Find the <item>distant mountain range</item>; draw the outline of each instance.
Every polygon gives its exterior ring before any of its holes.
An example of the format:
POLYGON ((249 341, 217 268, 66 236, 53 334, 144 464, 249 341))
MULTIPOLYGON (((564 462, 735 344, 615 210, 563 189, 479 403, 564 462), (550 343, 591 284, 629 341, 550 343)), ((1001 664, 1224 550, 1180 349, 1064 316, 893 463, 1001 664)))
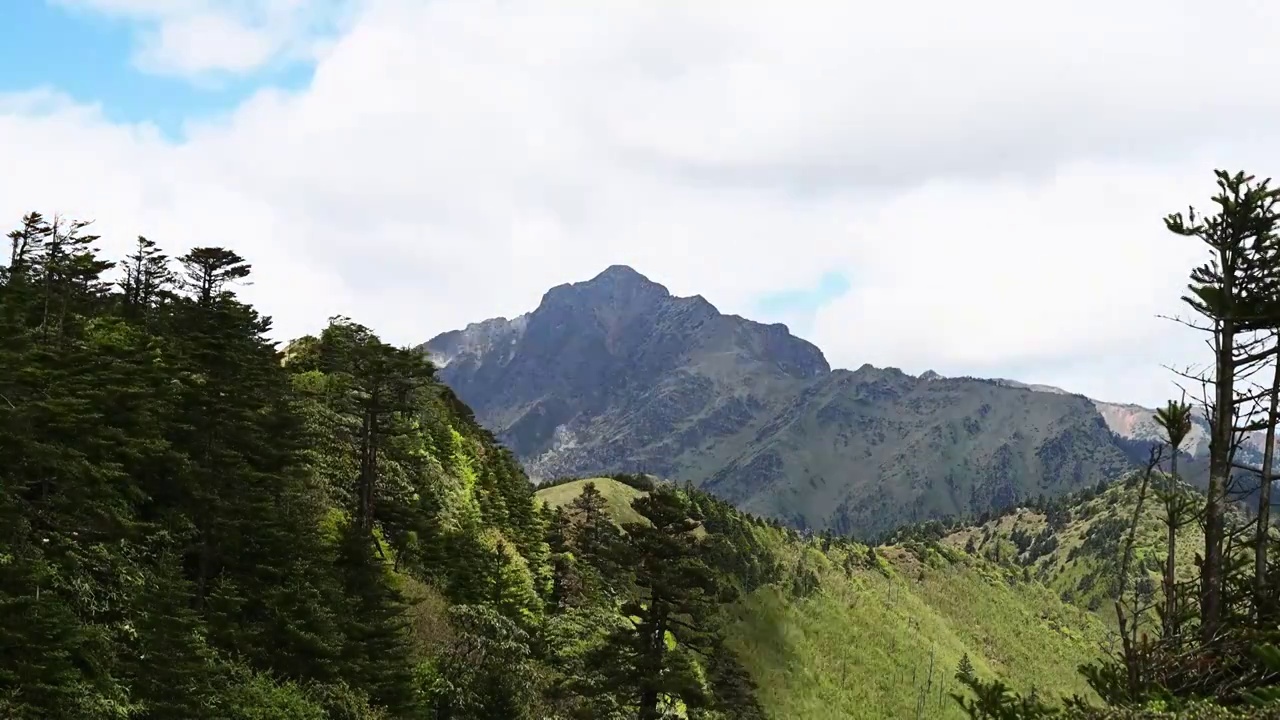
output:
MULTIPOLYGON (((535 310, 513 319, 494 318, 436 336, 422 346, 440 368, 440 376, 516 454, 535 478, 637 471, 693 482, 753 512, 773 516, 798 527, 875 535, 904 523, 1007 506, 1037 495, 1054 496, 1119 475, 1140 461, 1159 436, 1150 408, 1096 401, 1055 388, 1002 379, 948 378, 929 371, 916 378, 893 368, 832 369, 818 347, 792 335, 783 324, 763 324, 720 312, 702 296, 678 297, 627 266, 611 266, 589 281, 552 287, 535 310)), ((1194 459, 1207 451, 1206 425, 1200 418, 1184 449, 1194 459)))

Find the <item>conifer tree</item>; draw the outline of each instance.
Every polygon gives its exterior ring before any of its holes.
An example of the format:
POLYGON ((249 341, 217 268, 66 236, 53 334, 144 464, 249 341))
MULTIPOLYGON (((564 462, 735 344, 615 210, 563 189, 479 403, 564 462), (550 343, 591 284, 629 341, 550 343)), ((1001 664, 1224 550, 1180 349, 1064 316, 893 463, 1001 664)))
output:
POLYGON ((500 537, 496 541, 485 570, 489 573, 491 590, 489 604, 505 616, 526 624, 538 615, 539 599, 534 586, 533 578, 521 556, 500 537))
POLYGON ((601 664, 608 676, 608 687, 632 701, 641 720, 662 718, 664 702, 678 697, 688 707, 704 707, 709 700, 702 682, 698 679, 692 655, 708 655, 718 643, 714 615, 717 604, 729 598, 730 590, 703 561, 694 532, 700 525, 681 492, 669 487, 660 487, 633 502, 634 509, 648 521, 626 524, 628 541, 617 546, 618 566, 633 569, 636 594, 623 603, 622 612, 633 619, 629 625, 614 632, 601 652, 601 664))
POLYGON ((428 689, 429 702, 435 718, 454 720, 488 720, 492 718, 508 718, 512 720, 533 720, 537 687, 531 664, 532 652, 529 635, 512 621, 484 605, 459 605, 450 609, 450 620, 457 633, 428 689))
POLYGON ((1190 293, 1182 300, 1207 323, 1196 327, 1210 334, 1216 357, 1211 379, 1214 396, 1205 400, 1210 411, 1209 482, 1203 519, 1205 540, 1200 591, 1201 637, 1207 642, 1216 637, 1223 614, 1225 511, 1229 478, 1240 434, 1251 429, 1242 423, 1241 407, 1246 401, 1236 384, 1239 377, 1272 353, 1259 347, 1259 339, 1251 331, 1258 328, 1258 318, 1253 317, 1262 267, 1254 261, 1253 249, 1272 235, 1277 223, 1280 192, 1269 187, 1269 181, 1256 182, 1254 176, 1217 170, 1218 193, 1213 199, 1218 206, 1217 214, 1202 217, 1195 210, 1169 215, 1164 223, 1173 234, 1200 239, 1212 254, 1211 260, 1191 271, 1190 293))
POLYGON ((127 433, 136 420, 113 404, 138 392, 137 368, 129 363, 129 343, 104 326, 87 333, 94 315, 101 312, 100 276, 111 264, 97 259, 89 238, 76 235, 81 223, 61 232, 34 214, 27 217, 23 230, 11 235, 14 247, 0 292, 0 459, 0 521, 0 614, 0 697, 15 717, 73 716, 130 707, 111 630, 124 622, 136 591, 128 582, 139 570, 129 552, 139 532, 132 509, 137 489, 124 464, 139 446, 127 433), (120 362, 100 362, 99 351, 111 356, 119 348, 120 362))
POLYGON ((706 676, 714 695, 708 708, 726 720, 764 720, 766 715, 756 695, 757 687, 747 670, 728 648, 721 646, 707 658, 706 676))
POLYGON ((188 583, 181 576, 178 558, 170 553, 162 538, 156 545, 153 570, 141 578, 141 587, 131 613, 135 620, 133 634, 126 646, 124 674, 140 710, 140 717, 158 720, 181 717, 196 720, 217 717, 209 702, 225 691, 230 678, 219 666, 215 653, 205 642, 199 616, 191 607, 188 583))
POLYGON ((1162 635, 1167 638, 1175 637, 1179 628, 1179 610, 1176 568, 1177 532, 1190 521, 1191 497, 1182 491, 1179 469, 1179 455, 1186 438, 1192 429, 1191 408, 1186 402, 1169 401, 1164 408, 1157 410, 1155 420, 1165 433, 1165 439, 1169 447, 1170 469, 1163 487, 1155 489, 1164 507, 1164 520, 1166 531, 1166 554, 1162 581, 1164 594, 1164 604, 1160 614, 1162 619, 1162 635))
POLYGON ((555 610, 562 611, 581 605, 586 597, 577 558, 574 554, 572 543, 573 526, 568 513, 562 505, 551 510, 548 505, 550 517, 548 523, 547 542, 550 554, 549 559, 552 566, 552 585, 550 601, 555 610))
POLYGON ((175 301, 165 320, 179 374, 170 442, 188 457, 173 492, 188 524, 185 564, 193 580, 194 603, 204 614, 214 645, 244 657, 253 669, 274 672, 290 678, 332 679, 338 645, 335 618, 339 613, 337 577, 322 568, 334 561, 320 534, 323 509, 316 502, 305 464, 306 431, 293 403, 288 377, 266 336, 270 323, 235 298, 228 286, 249 277, 249 266, 237 254, 220 248, 198 248, 180 258, 189 295, 175 301))
POLYGON ((342 678, 349 684, 366 692, 377 706, 387 709, 395 717, 409 717, 417 706, 410 653, 406 634, 407 622, 405 598, 388 582, 386 565, 373 550, 374 539, 355 523, 348 523, 342 534, 338 564, 343 582, 343 621, 342 678))
POLYGON ((616 597, 623 591, 624 566, 620 561, 623 535, 608 512, 607 501, 593 482, 586 482, 579 496, 569 504, 568 515, 572 523, 569 535, 580 577, 586 584, 584 591, 589 594, 616 597))
POLYGON ((149 324, 152 315, 159 304, 171 291, 176 278, 169 265, 169 259, 155 243, 140 235, 137 239, 134 253, 126 257, 124 267, 125 275, 120 283, 122 294, 121 301, 126 317, 149 324))

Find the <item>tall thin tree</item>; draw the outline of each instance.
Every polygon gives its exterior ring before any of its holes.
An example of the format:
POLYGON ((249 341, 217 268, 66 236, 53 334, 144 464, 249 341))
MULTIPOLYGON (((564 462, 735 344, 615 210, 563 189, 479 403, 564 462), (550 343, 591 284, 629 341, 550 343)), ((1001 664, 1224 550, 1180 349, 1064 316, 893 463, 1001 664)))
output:
POLYGON ((1180 453, 1192 428, 1191 407, 1184 401, 1169 401, 1165 408, 1158 409, 1155 415, 1155 422, 1163 429, 1169 449, 1170 469, 1160 496, 1165 508, 1166 542, 1166 555, 1163 579, 1164 599, 1162 633, 1165 638, 1173 638, 1177 631, 1178 606, 1176 580, 1176 551, 1177 533, 1186 521, 1186 495, 1182 493, 1178 466, 1180 453))
POLYGON ((1166 228, 1177 235, 1198 238, 1211 250, 1211 259, 1191 272, 1190 292, 1182 300, 1209 323, 1198 328, 1210 333, 1215 356, 1213 376, 1214 395, 1205 402, 1210 412, 1209 481, 1204 513, 1205 547, 1202 564, 1200 603, 1202 638, 1208 641, 1216 636, 1222 615, 1224 512, 1237 435, 1241 398, 1235 383, 1242 372, 1268 354, 1257 350, 1256 341, 1250 336, 1249 295, 1257 280, 1251 253, 1260 238, 1271 235, 1277 221, 1276 207, 1280 200, 1280 191, 1269 188, 1269 180, 1256 181, 1254 176, 1217 170, 1218 193, 1212 198, 1218 209, 1214 215, 1202 216, 1191 207, 1185 216, 1180 212, 1165 217, 1166 228))

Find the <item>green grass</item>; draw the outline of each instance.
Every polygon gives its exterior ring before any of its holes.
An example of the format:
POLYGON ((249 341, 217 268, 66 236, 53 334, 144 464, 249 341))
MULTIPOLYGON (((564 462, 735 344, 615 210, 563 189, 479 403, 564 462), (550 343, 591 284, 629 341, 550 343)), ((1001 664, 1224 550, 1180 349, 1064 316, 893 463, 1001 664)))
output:
POLYGON ((567 505, 577 498, 587 483, 593 483, 605 499, 610 513, 620 525, 633 522, 645 522, 644 518, 631 507, 631 502, 647 493, 610 478, 588 478, 538 490, 535 497, 554 508, 567 505))
POLYGON ((1098 617, 1060 602, 1056 594, 1037 583, 1025 583, 990 563, 958 553, 954 562, 938 557, 925 564, 900 548, 881 548, 877 551, 888 560, 889 575, 860 567, 846 574, 835 550, 819 568, 820 590, 805 598, 794 597, 771 585, 754 592, 736 606, 729 640, 758 683, 761 700, 772 717, 813 719, 904 718, 923 718, 965 718, 949 695, 961 689, 953 677, 962 655, 967 653, 980 677, 999 677, 1023 693, 1034 688, 1044 697, 1092 696, 1076 667, 1098 658, 1105 630, 1098 617))
MULTIPOLYGON (((1113 484, 1096 497, 1070 506, 1066 521, 1049 530, 1046 514, 1021 507, 980 526, 958 529, 942 540, 943 544, 958 549, 966 546, 972 540, 975 553, 1012 569, 1027 568, 1035 578, 1056 592, 1063 600, 1082 608, 1097 611, 1111 627, 1115 625, 1113 600, 1118 576, 1120 555, 1137 500, 1137 486, 1127 481, 1113 484), (1029 552, 1020 552, 1012 539, 1016 532, 1034 537, 1046 532, 1057 540, 1057 547, 1051 552, 1035 557, 1029 552)), ((1166 549, 1163 505, 1149 492, 1138 523, 1131 566, 1131 583, 1145 576, 1152 582, 1158 595, 1166 549)), ((1203 551, 1203 536, 1194 522, 1178 533, 1175 561, 1179 581, 1189 581, 1195 574, 1194 555, 1203 551)), ((1188 486, 1181 489, 1188 494, 1197 492, 1188 486)), ((1157 476, 1152 482, 1164 483, 1163 476, 1157 476)))
MULTIPOLYGON (((919 556, 899 546, 877 548, 877 566, 870 565, 864 545, 820 551, 820 540, 804 540, 772 527, 756 527, 753 531, 776 552, 786 569, 783 581, 756 589, 729 608, 728 640, 759 686, 759 697, 770 718, 853 720, 861 718, 915 718, 921 703, 920 718, 965 718, 949 693, 961 691, 953 675, 966 652, 980 677, 998 677, 1022 693, 1034 688, 1044 697, 1056 699, 1074 694, 1094 697, 1076 668, 1101 656, 1107 629, 1100 616, 1061 601, 1058 591, 1037 581, 1026 582, 1021 568, 994 563, 944 544, 919 556), (794 579, 808 572, 819 578, 816 590, 803 597, 795 591, 794 579)), ((639 517, 628 503, 644 493, 610 479, 592 479, 609 502, 610 511, 620 522, 639 517)), ((540 490, 537 497, 554 506, 572 502, 588 479, 540 490)))

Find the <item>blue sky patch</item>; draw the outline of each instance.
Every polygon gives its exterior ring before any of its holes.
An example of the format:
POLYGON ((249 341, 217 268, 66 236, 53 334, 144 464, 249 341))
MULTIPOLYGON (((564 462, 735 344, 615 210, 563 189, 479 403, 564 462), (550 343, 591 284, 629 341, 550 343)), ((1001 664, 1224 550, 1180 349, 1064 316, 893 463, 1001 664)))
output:
POLYGON ((0 94, 47 88, 65 93, 80 103, 99 105, 109 121, 125 123, 151 122, 170 139, 180 139, 185 119, 206 118, 232 110, 261 87, 270 86, 292 89, 305 86, 310 80, 313 67, 296 64, 281 68, 273 67, 246 77, 220 77, 195 83, 181 78, 147 74, 132 65, 136 33, 145 26, 125 19, 72 10, 34 0, 5 0, 0 11, 0 94))
POLYGON ((832 271, 825 274, 813 288, 790 290, 767 295, 756 301, 755 308, 761 315, 768 316, 812 313, 822 306, 847 292, 851 286, 849 279, 842 273, 832 271))

